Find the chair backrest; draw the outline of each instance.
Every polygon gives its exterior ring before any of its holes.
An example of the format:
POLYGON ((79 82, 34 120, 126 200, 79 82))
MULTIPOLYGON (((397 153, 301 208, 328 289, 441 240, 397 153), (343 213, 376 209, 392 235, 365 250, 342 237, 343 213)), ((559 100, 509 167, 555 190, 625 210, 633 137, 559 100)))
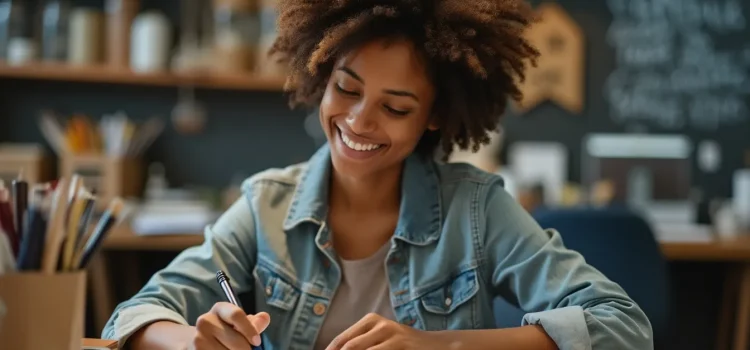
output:
MULTIPOLYGON (((587 262, 622 287, 635 302, 643 309, 652 324, 656 339, 666 339, 669 330, 671 308, 670 301, 670 288, 668 268, 652 229, 642 217, 629 210, 621 208, 596 209, 592 208, 578 208, 574 209, 542 209, 532 214, 543 229, 554 229, 560 232, 566 247, 577 251, 583 255, 587 262)), ((496 319, 499 327, 518 326, 522 312, 504 301, 495 304, 496 319)))

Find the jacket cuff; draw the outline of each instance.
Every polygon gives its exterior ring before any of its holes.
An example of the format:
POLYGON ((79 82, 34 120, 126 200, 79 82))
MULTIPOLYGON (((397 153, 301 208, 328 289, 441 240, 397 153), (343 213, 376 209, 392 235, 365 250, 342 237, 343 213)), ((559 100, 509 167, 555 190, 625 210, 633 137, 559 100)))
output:
POLYGON ((592 346, 583 309, 579 306, 570 306, 556 309, 533 313, 524 314, 522 325, 541 325, 546 333, 556 344, 560 350, 591 350, 592 346))
POLYGON ((174 311, 161 306, 149 304, 141 304, 132 306, 119 310, 114 325, 110 330, 110 334, 104 334, 102 338, 116 340, 120 349, 124 348, 129 338, 140 329, 152 323, 159 321, 169 321, 183 325, 188 325, 186 320, 180 315, 174 311))

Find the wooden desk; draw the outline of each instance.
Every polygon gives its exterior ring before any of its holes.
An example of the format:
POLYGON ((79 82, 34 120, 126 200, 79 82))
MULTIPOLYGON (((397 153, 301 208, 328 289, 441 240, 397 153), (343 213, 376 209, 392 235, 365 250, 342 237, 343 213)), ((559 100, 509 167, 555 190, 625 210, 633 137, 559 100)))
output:
MULTIPOLYGON (((726 280, 724 299, 721 312, 720 331, 717 344, 726 344, 729 338, 728 331, 721 331, 731 329, 731 319, 734 318, 734 333, 733 350, 746 350, 750 342, 750 233, 733 239, 714 239, 704 242, 687 242, 671 241, 661 243, 661 249, 666 259, 672 261, 702 261, 735 263, 739 269, 726 280), (733 296, 730 292, 738 292, 737 297, 733 296)), ((203 233, 197 233, 150 236, 136 236, 126 224, 114 229, 104 244, 104 249, 115 250, 139 250, 143 251, 154 250, 180 251, 193 246, 200 245, 203 241, 203 233)), ((111 287, 106 286, 108 273, 102 269, 98 274, 92 272, 93 282, 98 286, 91 291, 96 305, 95 315, 98 315, 97 328, 101 329, 108 318, 114 306, 111 300, 111 287)), ((727 348, 724 345, 716 347, 727 348)))
POLYGON ((120 225, 112 230, 103 244, 104 249, 117 250, 139 250, 144 251, 155 250, 180 251, 190 247, 202 244, 204 238, 203 233, 178 233, 167 235, 139 236, 133 233, 129 226, 125 225, 120 225))
POLYGON ((82 341, 82 350, 95 349, 111 349, 116 350, 118 345, 116 341, 112 340, 99 339, 93 338, 83 338, 82 341))
POLYGON ((735 238, 725 239, 713 239, 708 242, 661 242, 661 248, 663 253, 668 260, 673 261, 700 261, 723 262, 741 262, 750 263, 750 233, 735 238))

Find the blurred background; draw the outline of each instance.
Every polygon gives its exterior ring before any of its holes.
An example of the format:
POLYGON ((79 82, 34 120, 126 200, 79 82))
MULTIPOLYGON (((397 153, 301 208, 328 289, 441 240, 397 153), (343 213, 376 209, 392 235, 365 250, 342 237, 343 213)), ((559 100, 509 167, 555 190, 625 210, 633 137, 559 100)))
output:
MULTIPOLYGON (((657 331, 661 349, 750 349, 750 79, 750 3, 743 0, 563 0, 532 2, 543 19, 526 33, 543 55, 523 84, 524 100, 509 107, 492 142, 478 153, 456 152, 450 161, 467 162, 504 177, 508 191, 546 228, 558 228, 566 242, 621 285, 645 308, 657 331)), ((0 178, 7 183, 21 176, 33 184, 79 173, 98 196, 128 198, 128 216, 109 238, 92 278, 87 311, 87 335, 97 337, 114 304, 134 294, 155 270, 165 266, 181 249, 201 243, 202 228, 238 197, 239 182, 258 171, 304 161, 325 141, 314 111, 290 110, 283 92, 284 58, 265 55, 275 36, 275 0, 0 0, 0 178)), ((517 326, 521 318, 512 318, 498 306, 498 322, 517 326)))

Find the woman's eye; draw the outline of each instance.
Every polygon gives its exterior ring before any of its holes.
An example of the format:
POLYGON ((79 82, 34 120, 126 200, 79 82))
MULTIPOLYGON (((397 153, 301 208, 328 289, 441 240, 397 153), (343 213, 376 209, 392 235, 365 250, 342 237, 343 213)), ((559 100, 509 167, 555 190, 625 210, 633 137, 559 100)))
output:
POLYGON ((357 92, 344 89, 341 85, 337 84, 336 83, 336 88, 340 93, 351 96, 358 96, 358 94, 357 92))
POLYGON ((406 115, 411 111, 407 110, 400 110, 392 108, 386 105, 384 106, 386 109, 386 110, 391 113, 398 116, 404 116, 406 115))

